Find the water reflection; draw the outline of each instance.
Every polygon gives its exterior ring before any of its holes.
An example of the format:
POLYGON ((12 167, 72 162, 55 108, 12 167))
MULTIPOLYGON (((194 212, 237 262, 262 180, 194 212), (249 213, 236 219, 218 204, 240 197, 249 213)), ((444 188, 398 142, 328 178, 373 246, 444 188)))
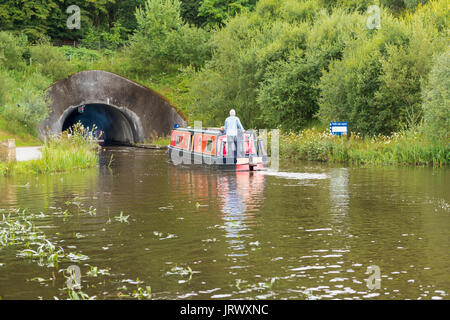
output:
POLYGON ((349 189, 349 168, 335 168, 330 170, 329 176, 330 178, 330 195, 331 205, 330 212, 336 214, 340 214, 344 215, 348 213, 349 202, 350 198, 349 189))
POLYGON ((248 223, 254 223, 254 214, 257 210, 263 199, 264 183, 264 175, 259 172, 237 172, 232 175, 227 175, 220 178, 218 187, 220 191, 220 196, 222 200, 222 210, 225 230, 232 252, 231 256, 242 256, 248 254, 239 252, 245 249, 244 237, 252 237, 248 234, 244 236, 243 232, 248 229, 248 223))

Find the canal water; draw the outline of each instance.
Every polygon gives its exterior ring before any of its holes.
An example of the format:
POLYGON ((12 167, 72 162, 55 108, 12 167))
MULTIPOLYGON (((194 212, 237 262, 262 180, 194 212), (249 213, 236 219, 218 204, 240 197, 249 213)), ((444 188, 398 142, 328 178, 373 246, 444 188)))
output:
POLYGON ((64 270, 71 265, 80 267, 82 292, 100 299, 125 298, 142 288, 151 287, 152 299, 450 299, 450 194, 448 186, 450 175, 449 169, 384 167, 372 168, 342 167, 306 162, 281 162, 279 172, 226 172, 172 166, 168 163, 166 151, 115 147, 102 151, 100 168, 68 173, 26 177, 0 178, 0 209, 21 208, 40 216, 34 222, 50 241, 83 258, 62 262, 55 266, 19 256, 24 244, 0 247, 0 298, 5 299, 68 299, 64 270))

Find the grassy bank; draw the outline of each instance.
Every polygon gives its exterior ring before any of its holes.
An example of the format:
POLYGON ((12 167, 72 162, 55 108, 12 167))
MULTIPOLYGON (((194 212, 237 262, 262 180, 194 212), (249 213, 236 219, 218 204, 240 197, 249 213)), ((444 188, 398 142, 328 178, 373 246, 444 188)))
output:
POLYGON ((420 132, 412 130, 394 134, 390 136, 363 137, 353 134, 348 137, 333 136, 327 131, 319 130, 312 128, 304 130, 300 133, 285 133, 280 135, 280 156, 284 158, 319 161, 334 163, 342 163, 362 165, 403 165, 432 166, 443 167, 448 165, 450 161, 450 144, 443 142, 436 142, 428 141, 420 132))
POLYGON ((158 137, 152 140, 151 144, 153 145, 164 146, 168 146, 170 144, 171 140, 170 136, 166 136, 168 137, 158 137))
MULTIPOLYGON (((9 176, 17 174, 38 174, 69 171, 79 169, 94 167, 98 165, 98 145, 84 137, 81 131, 70 136, 62 135, 47 142, 42 148, 42 157, 37 160, 22 162, 0 162, 0 176, 9 176)), ((84 130, 79 127, 78 130, 84 130)))
POLYGON ((37 146, 42 144, 40 140, 33 134, 23 125, 10 120, 8 121, 0 115, 0 141, 4 141, 10 139, 16 139, 16 146, 37 146))

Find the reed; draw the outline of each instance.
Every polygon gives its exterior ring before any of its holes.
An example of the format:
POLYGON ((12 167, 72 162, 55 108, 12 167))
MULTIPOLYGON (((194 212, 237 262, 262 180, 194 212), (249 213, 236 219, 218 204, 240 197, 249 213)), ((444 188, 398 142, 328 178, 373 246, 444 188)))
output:
POLYGON ((429 141, 419 129, 404 131, 387 136, 379 135, 372 137, 362 137, 356 133, 349 136, 333 136, 328 132, 311 128, 298 133, 283 133, 280 137, 280 157, 285 158, 319 161, 334 163, 345 163, 359 165, 404 165, 444 167, 450 162, 450 143, 443 141, 429 141))
POLYGON ((169 136, 165 137, 154 137, 156 138, 152 139, 151 144, 154 145, 162 146, 166 146, 170 145, 171 139, 171 137, 169 136))
POLYGON ((89 138, 89 132, 78 123, 70 134, 66 132, 50 139, 42 148, 42 157, 37 160, 21 162, 0 162, 0 176, 8 176, 16 174, 44 174, 56 172, 62 172, 98 166, 98 146, 93 140, 89 138))

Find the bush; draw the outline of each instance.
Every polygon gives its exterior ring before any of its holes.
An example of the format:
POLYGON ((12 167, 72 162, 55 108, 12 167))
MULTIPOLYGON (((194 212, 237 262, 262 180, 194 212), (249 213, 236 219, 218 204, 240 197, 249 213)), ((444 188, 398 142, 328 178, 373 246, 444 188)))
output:
POLYGON ((83 37, 81 43, 85 47, 89 49, 98 49, 105 48, 111 50, 116 50, 120 47, 124 45, 125 40, 128 36, 127 34, 128 30, 122 26, 120 22, 115 22, 113 27, 109 31, 105 31, 94 27, 90 27, 83 37))
POLYGON ((388 15, 382 15, 382 28, 376 31, 365 40, 355 42, 344 51, 343 60, 333 62, 329 71, 324 73, 320 83, 321 94, 319 116, 323 122, 334 121, 350 121, 351 130, 367 135, 388 134, 416 125, 421 119, 421 87, 426 81, 431 65, 431 60, 434 53, 440 51, 444 42, 435 29, 415 22, 404 21, 393 18, 388 15))
POLYGON ((31 56, 32 62, 38 71, 43 74, 50 78, 54 81, 62 79, 66 77, 72 73, 73 69, 70 63, 66 58, 62 52, 58 48, 54 47, 47 43, 31 46, 31 56))
POLYGON ((136 17, 138 25, 137 29, 134 35, 132 36, 128 50, 130 57, 130 66, 132 70, 138 73, 142 73, 150 71, 166 71, 172 69, 177 69, 179 65, 187 65, 191 64, 197 67, 201 66, 209 55, 208 36, 207 32, 198 28, 189 26, 184 23, 180 15, 180 0, 147 0, 143 8, 138 8, 136 12, 136 17))
POLYGON ((288 98, 284 91, 291 92, 295 84, 289 83, 293 78, 287 71, 280 80, 276 74, 278 70, 285 67, 284 63, 288 60, 292 62, 304 50, 308 31, 313 20, 321 9, 314 1, 299 2, 294 0, 284 1, 263 0, 258 2, 254 12, 241 14, 228 21, 226 27, 217 31, 213 34, 212 45, 215 51, 212 58, 201 72, 197 74, 193 87, 193 94, 197 99, 196 106, 197 116, 205 121, 210 125, 216 125, 223 122, 231 108, 234 108, 246 127, 261 127, 268 123, 274 123, 280 119, 288 119, 292 114, 291 109, 280 115, 276 107, 266 110, 267 106, 271 106, 276 103, 285 102, 288 98), (286 88, 280 88, 281 83, 286 84, 286 88))
POLYGON ((347 44, 365 33, 361 27, 364 18, 357 14, 348 14, 337 10, 331 15, 323 13, 319 15, 311 29, 303 26, 306 36, 303 50, 293 50, 287 59, 276 62, 271 65, 264 80, 259 89, 258 102, 261 106, 266 124, 273 127, 281 124, 282 128, 286 130, 299 130, 312 120, 318 109, 318 100, 320 92, 317 86, 322 75, 322 70, 327 70, 328 66, 332 60, 340 59, 343 51, 347 44))
POLYGON ((0 113, 4 103, 6 102, 6 97, 7 93, 11 90, 13 83, 12 85, 12 81, 9 76, 7 72, 0 69, 0 113))
POLYGON ((14 122, 18 122, 27 128, 28 132, 32 134, 36 133, 35 125, 46 118, 48 114, 48 102, 46 99, 45 87, 49 85, 50 81, 42 75, 37 73, 33 74, 22 74, 15 82, 11 80, 10 84, 11 90, 8 91, 4 98, 5 102, 0 111, 4 118, 14 122))
POLYGON ((0 31, 0 68, 15 69, 22 69, 26 65, 25 61, 23 57, 26 52, 28 43, 26 36, 21 36, 15 37, 12 33, 0 31))
POLYGON ((200 5, 198 9, 198 16, 203 17, 205 26, 210 28, 218 25, 223 26, 228 18, 234 16, 242 11, 254 8, 255 4, 258 0, 203 0, 200 5))
POLYGON ((426 134, 429 138, 441 140, 448 143, 450 140, 450 103, 449 99, 450 79, 450 51, 448 48, 447 51, 437 58, 431 72, 430 80, 427 86, 424 90, 423 94, 424 104, 423 102, 424 124, 424 129, 426 134))

